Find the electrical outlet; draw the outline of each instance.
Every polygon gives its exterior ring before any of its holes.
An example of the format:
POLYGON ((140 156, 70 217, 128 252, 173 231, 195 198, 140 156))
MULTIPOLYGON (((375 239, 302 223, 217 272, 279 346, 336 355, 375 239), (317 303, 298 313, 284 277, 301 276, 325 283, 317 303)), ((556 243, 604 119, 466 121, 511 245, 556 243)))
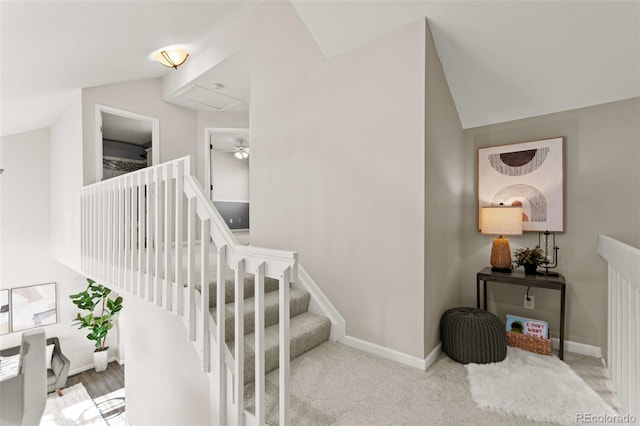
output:
POLYGON ((528 297, 525 293, 524 298, 524 308, 530 309, 534 309, 534 296, 529 295, 528 297))

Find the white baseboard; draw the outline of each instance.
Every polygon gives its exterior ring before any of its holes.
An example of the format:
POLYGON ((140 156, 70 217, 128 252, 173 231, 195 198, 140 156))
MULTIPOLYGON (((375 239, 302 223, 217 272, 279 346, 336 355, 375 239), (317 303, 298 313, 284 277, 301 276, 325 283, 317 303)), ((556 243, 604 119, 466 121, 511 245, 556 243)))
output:
MULTIPOLYGON (((564 350, 579 354, 584 355, 590 356, 598 358, 602 358, 602 349, 599 347, 581 343, 570 341, 565 340, 564 345, 564 350)), ((552 338, 552 349, 559 349, 559 338, 552 338)))
POLYGON ((436 346, 425 359, 425 367, 424 369, 425 371, 430 368, 437 359, 438 357, 442 352, 442 345, 440 341, 436 346))
MULTIPOLYGON (((92 363, 70 370, 68 376, 72 376, 83 372, 95 368, 95 365, 92 363)), ((113 356, 108 359, 108 362, 117 361, 120 365, 124 365, 124 361, 121 362, 117 357, 113 356)))
MULTIPOLYGON (((338 342, 347 346, 409 366, 425 371, 433 365, 442 351, 441 342, 433 349, 425 359, 421 359, 374 343, 369 342, 350 336, 346 336, 338 342)), ((590 356, 598 358, 602 358, 602 352, 600 347, 569 341, 565 341, 565 350, 579 354, 590 356)), ((553 337, 552 342, 552 347, 556 350, 559 346, 559 340, 553 337)))
POLYGON ((412 367, 425 371, 436 361, 441 352, 441 344, 439 343, 425 359, 420 358, 392 349, 373 343, 369 342, 350 336, 345 336, 338 342, 340 343, 353 348, 387 359, 412 367))

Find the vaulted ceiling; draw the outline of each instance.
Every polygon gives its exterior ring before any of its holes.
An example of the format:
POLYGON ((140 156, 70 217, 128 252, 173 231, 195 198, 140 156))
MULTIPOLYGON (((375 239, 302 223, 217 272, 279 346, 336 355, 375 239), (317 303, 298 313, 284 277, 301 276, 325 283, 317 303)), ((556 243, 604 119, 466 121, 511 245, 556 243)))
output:
MULTIPOLYGON (((291 2, 323 53, 329 57, 345 52, 421 17, 427 17, 463 126, 467 128, 640 96, 640 1, 438 1, 305 1, 291 2)), ((4 1, 0 2, 0 131, 4 135, 50 126, 81 88, 156 77, 173 71, 151 61, 150 54, 156 49, 171 44, 185 44, 195 56, 216 28, 232 23, 252 8, 261 5, 261 1, 67 1, 4 1)), ((247 73, 232 73, 229 62, 217 72, 213 69, 207 78, 224 80, 247 73)), ((250 98, 250 89, 239 80, 226 82, 245 98, 250 98)))

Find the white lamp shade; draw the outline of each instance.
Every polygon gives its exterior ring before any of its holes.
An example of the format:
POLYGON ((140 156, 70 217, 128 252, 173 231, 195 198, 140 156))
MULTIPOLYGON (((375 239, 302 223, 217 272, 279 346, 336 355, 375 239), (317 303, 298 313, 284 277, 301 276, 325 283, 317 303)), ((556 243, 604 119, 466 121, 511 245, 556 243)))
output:
POLYGON ((523 233, 522 218, 522 207, 500 206, 482 207, 481 218, 481 233, 491 235, 520 235, 523 233))

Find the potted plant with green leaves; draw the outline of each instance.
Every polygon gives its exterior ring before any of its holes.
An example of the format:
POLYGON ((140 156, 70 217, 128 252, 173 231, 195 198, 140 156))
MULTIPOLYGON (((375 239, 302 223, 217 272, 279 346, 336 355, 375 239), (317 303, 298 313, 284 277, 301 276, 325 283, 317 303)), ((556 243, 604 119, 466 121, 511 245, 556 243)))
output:
POLYGON ((96 371, 102 371, 106 370, 108 361, 108 348, 106 344, 107 333, 113 328, 113 321, 115 316, 121 311, 122 307, 123 298, 119 296, 114 299, 109 297, 112 290, 102 284, 98 284, 93 280, 87 278, 88 284, 87 288, 80 293, 69 295, 73 302, 83 312, 78 313, 74 321, 74 325, 79 325, 79 329, 88 328, 90 331, 86 338, 95 342, 94 361, 96 371))
POLYGON ((515 255, 515 262, 517 266, 523 266, 525 270, 525 275, 535 275, 537 267, 543 259, 544 255, 542 251, 539 247, 531 248, 526 247, 516 250, 515 255))

